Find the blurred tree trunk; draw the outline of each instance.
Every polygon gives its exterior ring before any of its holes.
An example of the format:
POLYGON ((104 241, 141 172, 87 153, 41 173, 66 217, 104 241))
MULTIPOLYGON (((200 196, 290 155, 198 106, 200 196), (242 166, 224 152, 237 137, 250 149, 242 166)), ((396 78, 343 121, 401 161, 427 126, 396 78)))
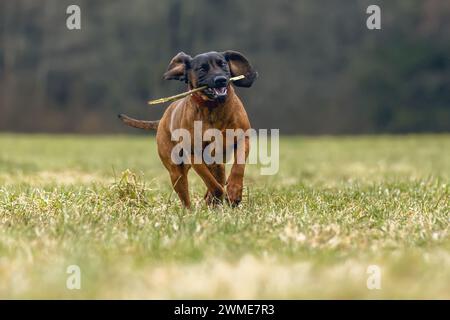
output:
POLYGON ((179 36, 180 32, 180 27, 182 4, 181 0, 169 0, 168 19, 167 18, 168 25, 168 31, 169 37, 168 41, 169 45, 169 50, 174 53, 179 50, 180 44, 180 40, 179 36))

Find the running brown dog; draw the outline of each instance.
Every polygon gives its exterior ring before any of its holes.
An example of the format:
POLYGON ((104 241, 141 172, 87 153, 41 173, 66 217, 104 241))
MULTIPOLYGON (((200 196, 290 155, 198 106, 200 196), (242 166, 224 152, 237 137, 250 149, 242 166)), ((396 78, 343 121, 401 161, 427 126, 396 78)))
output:
MULTIPOLYGON (((204 86, 208 88, 174 102, 168 107, 160 121, 146 121, 133 119, 124 115, 119 115, 122 121, 128 125, 147 130, 157 129, 156 139, 160 158, 169 172, 172 184, 184 206, 189 208, 191 204, 188 187, 188 172, 191 166, 202 179, 208 188, 205 197, 207 204, 217 204, 225 197, 233 207, 238 205, 242 199, 245 164, 237 161, 237 136, 226 142, 225 129, 241 129, 245 131, 250 128, 248 117, 241 101, 236 94, 229 80, 232 77, 244 74, 245 78, 234 82, 235 86, 250 87, 257 77, 257 73, 244 55, 235 51, 224 52, 210 52, 197 55, 193 58, 182 52, 178 53, 171 61, 163 79, 185 81, 188 85, 189 90, 204 86), (196 164, 193 160, 189 163, 175 164, 171 157, 172 150, 179 141, 172 141, 172 134, 174 130, 182 128, 188 130, 192 138, 194 135, 194 121, 202 121, 202 131, 212 128, 219 129, 222 133, 224 149, 234 151, 234 161, 228 179, 225 179, 225 162, 207 164, 203 161, 196 164)), ((243 145, 246 160, 249 152, 249 137, 245 136, 243 145)), ((190 156, 194 155, 194 146, 192 142, 190 156)), ((202 142, 203 150, 210 142, 202 142)))

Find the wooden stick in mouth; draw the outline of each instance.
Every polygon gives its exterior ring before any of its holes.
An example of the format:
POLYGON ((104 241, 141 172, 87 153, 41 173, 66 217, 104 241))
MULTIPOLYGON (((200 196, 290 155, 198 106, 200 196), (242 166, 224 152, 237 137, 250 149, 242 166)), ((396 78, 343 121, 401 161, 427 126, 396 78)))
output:
MULTIPOLYGON (((196 88, 189 91, 172 96, 158 99, 149 101, 148 102, 149 105, 153 105, 162 103, 167 102, 175 101, 192 94, 196 92, 204 90, 208 88, 208 86, 201 86, 203 87, 196 88)), ((244 78, 245 78, 244 74, 239 76, 233 77, 228 80, 232 82, 240 80, 244 78)))

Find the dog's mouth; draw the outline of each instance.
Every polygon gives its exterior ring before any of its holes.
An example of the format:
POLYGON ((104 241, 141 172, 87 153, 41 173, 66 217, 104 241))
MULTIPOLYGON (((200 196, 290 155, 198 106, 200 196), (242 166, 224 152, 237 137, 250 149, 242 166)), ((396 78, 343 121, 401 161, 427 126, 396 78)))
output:
POLYGON ((226 99, 228 91, 226 86, 222 87, 212 88, 209 87, 203 90, 203 92, 209 99, 223 101, 226 99))

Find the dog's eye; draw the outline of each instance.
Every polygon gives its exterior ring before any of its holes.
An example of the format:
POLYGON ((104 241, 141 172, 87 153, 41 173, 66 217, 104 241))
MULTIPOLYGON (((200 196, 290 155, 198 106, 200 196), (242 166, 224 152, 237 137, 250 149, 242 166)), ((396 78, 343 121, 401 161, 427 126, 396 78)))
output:
POLYGON ((225 66, 225 62, 221 60, 218 60, 217 63, 218 66, 223 68, 225 66))
POLYGON ((202 64, 200 68, 200 70, 204 71, 208 71, 209 67, 209 65, 207 64, 202 64))

